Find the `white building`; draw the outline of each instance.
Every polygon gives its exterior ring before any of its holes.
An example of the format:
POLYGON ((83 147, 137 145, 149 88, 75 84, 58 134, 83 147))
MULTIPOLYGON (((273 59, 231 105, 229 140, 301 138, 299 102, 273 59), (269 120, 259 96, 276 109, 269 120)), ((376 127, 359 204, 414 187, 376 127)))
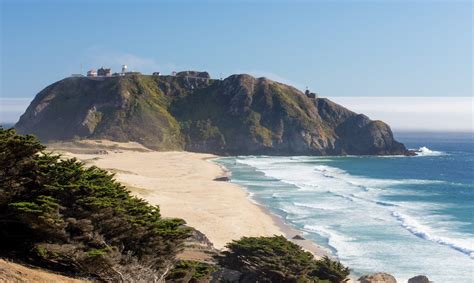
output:
POLYGON ((88 71, 87 74, 88 77, 97 77, 97 71, 94 69, 92 69, 88 71))

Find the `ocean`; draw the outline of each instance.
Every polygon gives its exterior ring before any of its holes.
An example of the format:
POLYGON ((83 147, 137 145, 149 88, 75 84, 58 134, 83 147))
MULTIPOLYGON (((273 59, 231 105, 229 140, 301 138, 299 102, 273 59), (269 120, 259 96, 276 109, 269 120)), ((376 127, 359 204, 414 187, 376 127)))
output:
POLYGON ((248 189, 250 199, 264 206, 271 212, 282 218, 284 222, 298 230, 308 239, 327 249, 344 264, 350 267, 354 276, 377 272, 387 272, 395 276, 399 282, 405 282, 414 275, 426 274, 432 282, 446 283, 450 282, 463 283, 474 282, 474 134, 436 133, 396 133, 396 138, 411 149, 419 149, 420 153, 414 157, 360 157, 356 156, 332 157, 295 156, 291 157, 245 156, 219 158, 215 161, 226 167, 231 173, 231 181, 248 189))

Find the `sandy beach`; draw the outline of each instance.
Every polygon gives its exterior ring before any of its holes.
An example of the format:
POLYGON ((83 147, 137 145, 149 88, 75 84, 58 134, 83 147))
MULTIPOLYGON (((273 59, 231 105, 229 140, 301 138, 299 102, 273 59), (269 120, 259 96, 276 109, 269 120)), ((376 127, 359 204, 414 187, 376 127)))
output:
MULTIPOLYGON (((63 154, 68 157, 74 157, 85 162, 90 165, 95 165, 116 174, 116 179, 128 187, 135 195, 146 200, 152 204, 160 206, 160 211, 164 217, 175 217, 184 219, 188 224, 205 234, 217 249, 221 249, 229 242, 245 236, 261 236, 284 235, 291 239, 298 232, 285 225, 281 219, 268 213, 264 208, 250 201, 245 189, 228 182, 213 180, 227 174, 223 168, 211 161, 216 155, 186 152, 158 152, 149 150, 136 143, 119 143, 101 140, 103 141, 85 141, 70 143, 51 144, 49 148, 63 154)), ((293 240, 304 248, 319 256, 327 254, 324 250, 306 240, 293 240)))

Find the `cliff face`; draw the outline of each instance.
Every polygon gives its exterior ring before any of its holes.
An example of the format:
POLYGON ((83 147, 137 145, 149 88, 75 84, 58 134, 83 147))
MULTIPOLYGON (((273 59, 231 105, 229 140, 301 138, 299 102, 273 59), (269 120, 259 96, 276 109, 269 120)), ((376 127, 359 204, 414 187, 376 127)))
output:
POLYGON ((389 126, 380 121, 373 121, 363 115, 355 113, 326 99, 310 98, 295 88, 263 78, 255 78, 248 75, 234 75, 222 80, 209 79, 207 73, 187 72, 175 77, 136 75, 106 78, 67 78, 49 86, 39 93, 15 126, 20 133, 36 134, 43 141, 72 139, 76 137, 98 139, 102 138, 120 141, 137 141, 152 149, 165 150, 185 149, 191 151, 225 154, 312 155, 337 155, 352 154, 356 155, 409 154, 404 145, 395 141, 389 126))

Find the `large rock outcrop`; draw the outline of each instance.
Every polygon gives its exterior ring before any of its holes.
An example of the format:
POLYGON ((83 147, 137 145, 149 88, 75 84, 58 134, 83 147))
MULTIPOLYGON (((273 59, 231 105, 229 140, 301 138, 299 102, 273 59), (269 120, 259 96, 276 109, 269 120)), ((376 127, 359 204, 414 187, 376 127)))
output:
POLYGON ((184 150, 222 154, 314 155, 378 155, 409 154, 404 145, 394 140, 390 127, 381 121, 373 121, 361 114, 357 114, 325 98, 311 98, 295 88, 263 78, 257 78, 247 75, 233 75, 223 80, 213 80, 204 72, 185 71, 176 76, 160 76, 132 75, 120 77, 96 78, 81 77, 67 78, 48 86, 37 95, 15 126, 20 133, 36 134, 42 141, 63 140, 78 138, 109 139, 119 141, 135 141, 153 149, 164 150, 184 150))
POLYGON ((414 277, 413 277, 408 280, 408 283, 428 283, 432 282, 428 279, 428 277, 424 275, 419 275, 414 277))
POLYGON ((386 273, 378 272, 380 273, 369 274, 371 275, 365 275, 359 278, 358 281, 361 283, 397 283, 396 279, 391 275, 386 273))

